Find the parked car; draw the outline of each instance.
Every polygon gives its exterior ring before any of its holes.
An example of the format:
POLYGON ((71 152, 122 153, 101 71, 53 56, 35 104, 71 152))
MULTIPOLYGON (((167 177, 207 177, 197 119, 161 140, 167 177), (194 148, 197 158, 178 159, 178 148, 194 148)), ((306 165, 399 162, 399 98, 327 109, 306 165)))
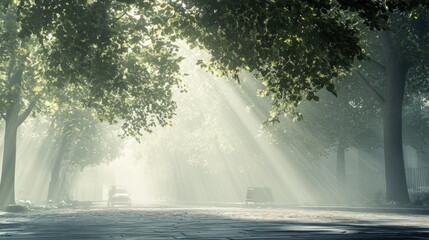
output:
POLYGON ((108 197, 108 205, 109 207, 120 206, 130 206, 131 204, 131 200, 130 196, 125 187, 121 186, 112 186, 109 188, 108 197))

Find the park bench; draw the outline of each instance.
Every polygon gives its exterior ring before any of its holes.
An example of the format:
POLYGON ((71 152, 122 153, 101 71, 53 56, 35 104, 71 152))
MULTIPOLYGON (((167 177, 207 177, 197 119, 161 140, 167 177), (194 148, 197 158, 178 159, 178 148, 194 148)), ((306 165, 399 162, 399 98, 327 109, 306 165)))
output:
POLYGON ((261 203, 266 204, 274 201, 271 189, 267 187, 249 187, 247 190, 246 199, 245 201, 247 206, 248 203, 252 203, 256 204, 261 203))

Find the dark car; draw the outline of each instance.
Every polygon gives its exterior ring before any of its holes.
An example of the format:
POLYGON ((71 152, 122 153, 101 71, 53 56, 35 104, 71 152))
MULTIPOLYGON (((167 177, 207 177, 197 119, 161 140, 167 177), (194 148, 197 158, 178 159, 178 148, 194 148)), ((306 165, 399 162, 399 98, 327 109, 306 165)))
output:
POLYGON ((108 199, 108 205, 109 207, 118 206, 130 206, 131 204, 131 199, 129 194, 126 189, 122 186, 112 186, 109 188, 108 199))

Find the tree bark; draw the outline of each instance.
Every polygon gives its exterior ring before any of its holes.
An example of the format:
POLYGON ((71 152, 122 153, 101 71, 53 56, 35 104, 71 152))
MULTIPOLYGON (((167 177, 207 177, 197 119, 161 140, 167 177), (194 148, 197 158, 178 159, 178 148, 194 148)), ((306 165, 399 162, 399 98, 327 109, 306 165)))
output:
POLYGON ((409 203, 409 198, 405 172, 403 151, 402 130, 402 113, 406 75, 409 68, 408 64, 398 51, 394 47, 390 40, 387 31, 382 35, 383 50, 383 54, 386 70, 385 100, 383 117, 384 127, 384 142, 385 164, 386 196, 387 202, 409 203))

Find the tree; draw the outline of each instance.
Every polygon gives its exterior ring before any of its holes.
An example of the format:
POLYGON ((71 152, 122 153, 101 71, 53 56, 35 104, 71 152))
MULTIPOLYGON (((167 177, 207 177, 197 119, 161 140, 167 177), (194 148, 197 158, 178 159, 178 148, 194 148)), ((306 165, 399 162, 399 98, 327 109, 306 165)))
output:
POLYGON ((362 23, 373 30, 380 30, 383 36, 384 58, 387 62, 386 67, 387 79, 384 112, 384 123, 387 193, 387 201, 408 202, 408 196, 403 163, 401 125, 401 113, 404 81, 409 65, 391 45, 390 32, 383 31, 391 26, 392 16, 403 13, 403 17, 420 6, 428 7, 428 1, 275 1, 216 1, 189 0, 185 1, 176 1, 173 6, 178 16, 176 25, 180 28, 179 34, 186 38, 192 44, 206 49, 211 53, 210 62, 199 62, 203 67, 227 76, 237 77, 240 71, 245 70, 252 72, 266 87, 259 92, 264 96, 268 96, 273 100, 270 121, 277 122, 280 115, 293 113, 299 120, 303 116, 295 109, 302 100, 318 100, 317 92, 324 87, 335 95, 334 79, 351 72, 355 58, 361 60, 366 58, 360 27, 362 23))
MULTIPOLYGON (((250 165, 242 161, 252 154, 243 150, 246 144, 253 136, 242 139, 236 135, 243 134, 243 125, 237 122, 235 112, 231 110, 228 100, 222 97, 223 93, 215 83, 213 77, 193 65, 195 59, 190 59, 201 53, 197 51, 188 51, 182 48, 181 52, 190 57, 183 61, 182 69, 190 75, 182 80, 187 87, 187 94, 176 94, 174 98, 178 106, 174 120, 171 128, 159 129, 153 134, 144 137, 145 147, 145 154, 150 154, 146 161, 149 169, 148 174, 153 174, 153 179, 162 180, 158 191, 166 190, 162 195, 176 201, 212 201, 223 196, 220 192, 226 192, 226 187, 218 191, 212 190, 221 185, 221 181, 225 179, 224 171, 230 161, 235 166, 250 165)), ((231 194, 229 198, 237 199, 235 195, 231 194)))
MULTIPOLYGON (((429 20, 426 9, 422 8, 418 8, 408 13, 396 12, 392 14, 388 23, 389 30, 376 35, 378 44, 377 48, 370 50, 371 54, 369 64, 375 65, 377 69, 376 73, 377 79, 382 79, 382 87, 384 88, 382 92, 373 86, 374 82, 373 78, 367 71, 365 74, 359 73, 364 85, 366 85, 369 91, 373 93, 375 97, 383 107, 384 142, 386 185, 386 200, 405 203, 409 201, 404 165, 403 150, 403 141, 404 137, 402 132, 403 124, 403 116, 408 114, 403 112, 404 101, 408 101, 407 108, 408 112, 419 115, 420 114, 413 105, 419 105, 423 104, 422 95, 427 94, 427 63, 429 44, 428 46, 427 41, 429 30, 429 20)), ((422 115, 418 121, 425 121, 422 115)))
MULTIPOLYGON (((403 123, 403 133, 404 144, 413 147, 416 151, 421 153, 425 152, 429 145, 428 139, 429 133, 429 107, 427 103, 427 98, 423 95, 417 94, 414 92, 412 97, 406 96, 404 107, 403 123)), ((407 92, 413 92, 408 90, 407 92)))
MULTIPOLYGON (((329 94, 320 93, 321 99, 319 102, 307 102, 302 104, 298 109, 305 117, 302 122, 297 124, 301 129, 304 128, 311 134, 308 138, 315 138, 319 143, 328 144, 325 148, 325 154, 333 150, 336 151, 337 169, 336 171, 337 179, 340 185, 346 183, 345 162, 346 164, 345 153, 348 149, 353 148, 367 150, 373 149, 381 144, 376 132, 378 119, 380 121, 380 107, 375 104, 371 104, 374 100, 367 96, 365 89, 351 76, 337 84, 338 96, 336 97, 329 94)), ((313 147, 307 144, 304 148, 310 151, 313 147)), ((324 156, 316 154, 315 158, 319 159, 324 156)), ((300 142, 300 137, 295 138, 300 142)), ((295 135, 299 136, 299 132, 295 135)))
MULTIPOLYGON (((293 118, 287 118, 274 125, 266 125, 265 130, 269 132, 272 140, 277 144, 289 161, 296 161, 298 166, 304 166, 300 170, 304 176, 308 176, 308 180, 313 181, 313 185, 320 184, 317 189, 321 191, 314 196, 324 196, 323 190, 328 190, 319 177, 313 177, 318 174, 324 175, 325 173, 311 167, 316 162, 327 158, 329 154, 336 153, 336 170, 337 182, 329 189, 335 189, 332 193, 336 201, 341 201, 341 196, 349 196, 351 192, 347 191, 346 166, 346 153, 348 149, 360 149, 368 151, 381 145, 379 126, 381 118, 380 106, 372 104, 375 100, 368 96, 367 90, 353 77, 348 77, 337 84, 338 96, 336 97, 326 91, 319 93, 320 101, 316 102, 304 102, 298 106, 298 111, 304 115, 303 121, 293 122, 293 118)), ((252 97, 251 102, 259 101, 254 95, 254 88, 243 93, 252 97)), ((256 105, 256 112, 263 108, 267 109, 268 105, 256 105)), ((252 84, 248 80, 243 85, 252 84)), ((335 173, 335 164, 331 172, 335 173)))
POLYGON ((70 182, 73 179, 68 179, 71 173, 82 170, 86 167, 110 162, 119 156, 121 145, 113 129, 99 123, 92 112, 86 109, 81 109, 71 106, 63 106, 59 112, 56 112, 52 118, 51 127, 51 132, 55 151, 51 172, 51 179, 48 194, 48 199, 56 201, 65 199, 67 195, 67 190, 64 183, 70 182))
POLYGON ((49 93, 63 91, 68 92, 66 100, 74 104, 94 109, 99 120, 114 123, 121 121, 125 135, 140 136, 142 130, 150 132, 157 125, 165 126, 174 115, 175 105, 171 98, 173 89, 179 85, 179 59, 176 54, 177 48, 166 35, 163 24, 167 15, 151 1, 87 1, 77 0, 45 1, 11 0, 2 2, 0 9, 0 39, 2 47, 0 51, 1 101, 0 114, 5 120, 5 137, 2 176, 0 187, 0 205, 14 204, 14 190, 16 155, 16 134, 19 126, 32 113, 43 113, 48 106, 57 106, 56 101, 65 100, 49 93))
POLYGON ((12 6, 0 11, 0 24, 1 34, 0 39, 2 47, 0 56, 1 82, 1 115, 5 122, 5 126, 3 159, 3 164, 0 187, 0 193, 1 199, 8 203, 14 202, 14 190, 10 187, 14 185, 15 179, 16 138, 18 128, 29 115, 35 106, 37 99, 37 94, 34 94, 33 87, 40 87, 34 77, 34 69, 31 64, 38 58, 33 54, 30 54, 29 50, 32 46, 32 41, 19 41, 18 34, 17 17, 15 13, 16 7, 12 6), (23 78, 27 78, 28 80, 24 85, 23 78), (24 68, 24 63, 28 63, 28 67, 24 68))
POLYGON ((191 45, 205 48, 211 53, 209 62, 198 62, 203 66, 219 74, 237 78, 240 71, 245 70, 255 73, 256 78, 262 81, 266 88, 260 91, 263 96, 270 96, 273 101, 273 108, 271 120, 275 120, 284 113, 297 113, 293 110, 301 100, 317 100, 316 91, 325 88, 335 94, 333 79, 339 76, 343 76, 352 69, 355 58, 362 59, 366 57, 362 47, 358 23, 364 22, 372 29, 382 29, 387 26, 388 14, 396 9, 405 10, 418 6, 418 2, 412 1, 379 2, 343 1, 334 2, 330 1, 236 1, 226 0, 216 1, 189 0, 185 1, 172 1, 171 6, 177 16, 174 25, 178 30, 178 34, 186 38, 191 45))

